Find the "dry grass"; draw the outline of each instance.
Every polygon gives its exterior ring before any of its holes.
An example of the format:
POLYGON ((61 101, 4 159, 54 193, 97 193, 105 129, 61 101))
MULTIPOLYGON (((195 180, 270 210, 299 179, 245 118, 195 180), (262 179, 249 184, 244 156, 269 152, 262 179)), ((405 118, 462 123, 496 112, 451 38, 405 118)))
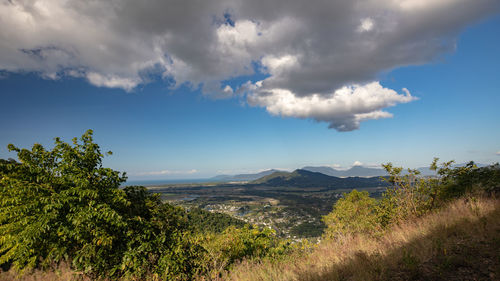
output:
POLYGON ((268 281, 289 280, 305 281, 342 280, 500 280, 500 200, 483 198, 477 200, 461 199, 451 203, 447 207, 423 217, 390 229, 382 237, 374 238, 360 236, 354 237, 347 237, 340 241, 324 243, 307 255, 288 262, 259 264, 250 262, 245 262, 234 268, 225 279, 230 280, 268 281))
POLYGON ((92 280, 79 273, 73 271, 66 265, 62 264, 55 269, 49 271, 45 271, 37 270, 21 274, 12 270, 5 272, 0 272, 0 281, 11 281, 15 280, 24 281, 65 281, 69 280, 80 281, 88 281, 92 280))

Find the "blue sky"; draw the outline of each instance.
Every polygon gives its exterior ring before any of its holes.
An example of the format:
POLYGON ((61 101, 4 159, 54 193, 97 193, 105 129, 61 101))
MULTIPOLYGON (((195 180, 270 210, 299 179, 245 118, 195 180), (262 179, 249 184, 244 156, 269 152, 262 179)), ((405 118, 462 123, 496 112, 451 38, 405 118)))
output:
MULTIPOLYGON (((366 75, 366 69, 352 72, 360 77, 353 85, 376 81, 385 92, 376 97, 392 98, 379 108, 367 109, 366 114, 383 111, 393 115, 374 118, 358 119, 352 111, 338 116, 339 107, 329 108, 325 112, 316 104, 289 110, 288 103, 273 109, 274 103, 268 97, 291 97, 291 103, 308 102, 304 97, 318 97, 320 105, 330 102, 334 95, 323 89, 310 88, 306 82, 322 75, 317 72, 300 73, 305 82, 297 85, 293 75, 285 76, 274 64, 275 53, 268 59, 261 53, 243 68, 237 63, 227 71, 207 77, 175 69, 169 75, 139 71, 139 76, 116 71, 116 75, 103 78, 101 73, 115 73, 113 69, 80 59, 79 63, 88 68, 77 68, 80 74, 62 74, 61 69, 51 69, 62 62, 31 65, 21 60, 12 63, 0 49, 0 97, 0 158, 15 157, 5 148, 9 142, 24 148, 38 142, 50 147, 54 137, 59 136, 68 141, 88 129, 94 130, 95 139, 104 150, 112 150, 115 154, 106 158, 105 165, 128 173, 130 179, 147 179, 202 178, 220 174, 252 172, 270 168, 293 169, 308 165, 331 165, 349 167, 357 160, 370 167, 389 162, 408 167, 419 167, 429 164, 433 157, 460 162, 472 160, 483 163, 500 162, 500 87, 498 82, 500 16, 480 12, 472 19, 468 18, 431 38, 442 40, 443 50, 430 50, 424 55, 386 65, 377 60, 372 63, 381 65, 366 75), (292 86, 281 96, 282 80, 292 86), (100 76, 90 76, 92 67, 100 76), (256 81, 264 81, 264 86, 258 88, 256 81), (406 95, 402 88, 408 89, 412 96, 406 95)), ((279 67, 288 66, 288 62, 307 65, 315 60, 294 61, 302 55, 282 55, 279 67)), ((377 27, 377 16, 362 19, 363 33, 377 27)), ((221 26, 230 30, 238 28, 238 20, 252 16, 234 12, 234 22, 221 26)), ((349 84, 331 73, 332 90, 349 84)), ((348 68, 353 59, 339 62, 348 68)), ((166 53, 175 61, 176 53, 172 51, 166 53)), ((224 65, 231 65, 236 60, 228 60, 224 65)), ((75 67, 72 61, 64 69, 75 67)), ((261 22, 273 22, 262 17, 261 22)), ((252 26, 247 22, 244 31, 252 26)), ((174 45, 165 50, 176 50, 174 45)), ((269 47, 259 45, 260 50, 269 47)), ((324 71, 336 71, 333 67, 324 71)), ((326 52, 319 47, 318 53, 326 52)))

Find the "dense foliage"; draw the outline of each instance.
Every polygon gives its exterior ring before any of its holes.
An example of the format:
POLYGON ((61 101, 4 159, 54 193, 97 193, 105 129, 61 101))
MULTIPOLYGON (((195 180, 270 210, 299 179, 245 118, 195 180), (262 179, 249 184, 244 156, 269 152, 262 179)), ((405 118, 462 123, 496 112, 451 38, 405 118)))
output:
POLYGON ((337 201, 332 212, 322 218, 323 220, 328 227, 325 231, 324 236, 329 239, 335 238, 344 233, 363 233, 370 232, 377 228, 377 215, 375 211, 376 201, 375 199, 369 197, 369 193, 365 191, 361 192, 354 190, 337 201))
POLYGON ((247 224, 243 221, 226 214, 222 213, 214 213, 204 210, 200 208, 191 208, 188 213, 188 218, 193 232, 198 232, 202 233, 206 232, 217 233, 222 233, 227 227, 232 226, 236 226, 240 228, 245 226, 247 224))
POLYGON ((389 176, 383 179, 391 184, 382 195, 382 199, 378 201, 369 197, 367 192, 352 191, 336 202, 331 213, 323 217, 327 227, 323 236, 327 239, 334 239, 347 235, 363 233, 368 234, 377 233, 391 225, 406 221, 411 218, 419 217, 434 209, 438 208, 450 200, 469 194, 491 194, 500 192, 500 167, 498 163, 487 167, 479 168, 472 162, 463 166, 453 167, 453 161, 445 162, 438 166, 436 157, 430 167, 436 172, 436 176, 427 177, 421 176, 418 170, 409 169, 403 173, 403 168, 394 166, 390 163, 383 165, 389 176))
POLYGON ((234 226, 229 226, 220 236, 214 233, 206 235, 202 238, 202 242, 207 252, 204 256, 203 263, 207 265, 210 270, 207 275, 212 279, 220 276, 221 273, 229 269, 236 261, 240 261, 244 259, 262 259, 268 257, 274 259, 278 259, 294 250, 288 241, 277 239, 273 230, 266 228, 261 231, 257 229, 253 229, 248 226, 242 228, 238 228, 234 226))
POLYGON ((102 167, 102 154, 98 145, 93 142, 92 131, 88 130, 80 139, 74 139, 71 145, 56 138, 53 150, 46 150, 41 144, 35 144, 31 150, 18 148, 9 144, 9 150, 17 152, 18 162, 14 160, 0 160, 0 266, 23 271, 38 268, 44 269, 64 262, 70 264, 72 268, 93 277, 160 278, 170 280, 191 280, 194 276, 213 274, 218 270, 226 269, 237 260, 244 258, 260 257, 272 253, 279 246, 273 233, 248 227, 223 229, 232 224, 242 226, 242 222, 231 219, 224 215, 212 215, 202 210, 193 210, 189 213, 182 209, 160 201, 159 196, 149 193, 144 187, 132 186, 121 189, 120 185, 126 180, 125 175, 111 169, 102 167))

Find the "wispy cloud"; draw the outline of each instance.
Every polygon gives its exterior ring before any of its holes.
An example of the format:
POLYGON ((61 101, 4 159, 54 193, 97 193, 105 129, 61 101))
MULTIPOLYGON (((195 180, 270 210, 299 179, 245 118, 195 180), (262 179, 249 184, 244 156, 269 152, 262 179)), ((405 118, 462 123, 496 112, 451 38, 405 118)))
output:
POLYGON ((500 150, 496 152, 496 155, 499 155, 500 157, 500 150))
POLYGON ((195 169, 190 170, 183 171, 177 170, 164 170, 158 171, 140 172, 133 175, 137 176, 147 176, 166 175, 189 175, 198 173, 199 172, 195 169))

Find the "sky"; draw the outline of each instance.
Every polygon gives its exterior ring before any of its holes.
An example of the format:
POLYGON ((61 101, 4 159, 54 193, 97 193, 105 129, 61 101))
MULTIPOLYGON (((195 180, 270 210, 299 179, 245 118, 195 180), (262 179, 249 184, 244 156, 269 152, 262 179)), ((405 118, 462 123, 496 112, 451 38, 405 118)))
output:
POLYGON ((272 168, 290 170, 306 166, 327 166, 347 168, 353 165, 376 166, 389 162, 406 167, 425 167, 435 157, 460 163, 472 160, 486 164, 500 161, 500 94, 498 67, 500 63, 500 0, 464 0, 268 1, 261 0, 209 1, 85 1, 51 0, 25 1, 0 1, 0 158, 16 157, 6 149, 9 143, 28 148, 36 142, 51 148, 55 136, 68 141, 90 129, 94 130, 94 138, 104 151, 111 150, 113 155, 105 158, 104 165, 127 173, 130 180, 204 178, 220 174, 250 173, 272 168))

